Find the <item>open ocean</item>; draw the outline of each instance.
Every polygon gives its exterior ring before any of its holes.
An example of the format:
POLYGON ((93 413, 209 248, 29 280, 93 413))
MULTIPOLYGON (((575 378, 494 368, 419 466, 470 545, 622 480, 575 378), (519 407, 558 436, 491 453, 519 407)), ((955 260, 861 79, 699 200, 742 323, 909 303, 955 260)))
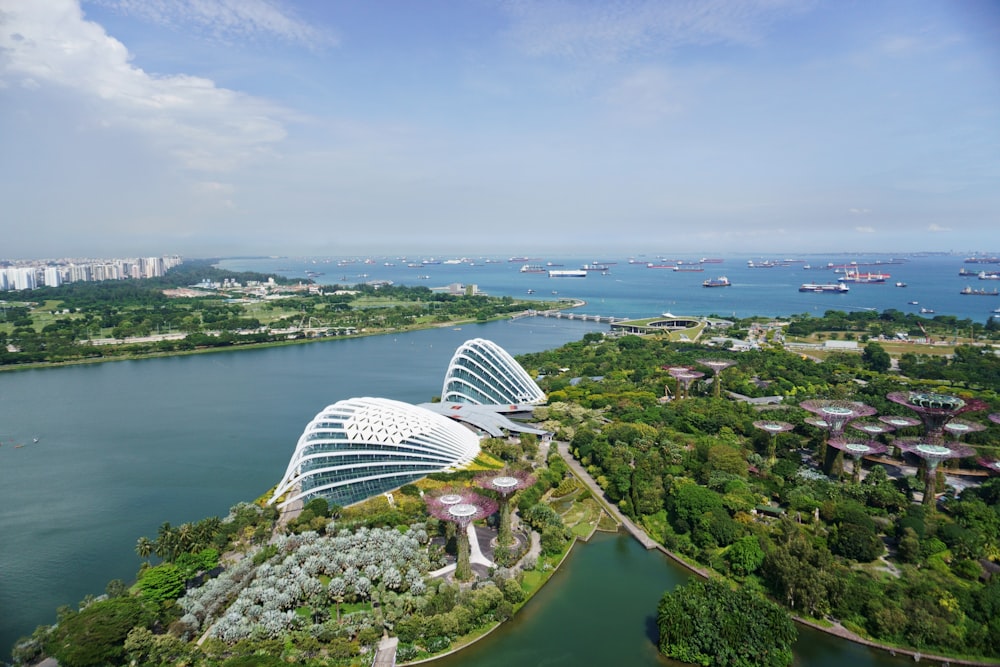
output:
POLYGON ((962 255, 846 255, 778 257, 724 256, 721 263, 698 263, 701 257, 673 257, 704 271, 684 272, 646 267, 648 263, 664 264, 662 256, 649 255, 630 257, 532 257, 520 262, 498 257, 473 257, 461 264, 443 263, 458 257, 437 257, 433 263, 422 264, 431 257, 277 258, 224 259, 218 265, 229 270, 271 272, 294 278, 313 278, 317 283, 349 285, 384 279, 398 285, 444 287, 452 283, 473 284, 486 294, 540 299, 577 298, 588 302, 578 313, 633 318, 652 317, 667 311, 677 315, 717 315, 725 317, 778 316, 805 313, 821 315, 827 310, 895 309, 916 314, 923 309, 935 311, 924 316, 949 315, 984 323, 1000 305, 1000 296, 960 295, 964 287, 991 292, 1000 288, 1000 280, 980 280, 975 276, 959 276, 960 269, 998 271, 1000 264, 966 264, 962 255), (802 283, 833 283, 841 275, 825 267, 858 262, 860 272, 887 273, 891 276, 882 284, 850 284, 848 293, 802 293, 797 290, 802 283), (594 263, 607 263, 608 272, 588 271, 587 278, 549 278, 547 273, 520 272, 525 263, 545 268, 574 269, 594 263), (732 285, 728 287, 704 288, 702 281, 726 275, 732 285), (797 261, 771 268, 750 268, 747 262, 782 261, 788 259, 797 261), (897 280, 906 283, 905 289, 896 286, 897 280))

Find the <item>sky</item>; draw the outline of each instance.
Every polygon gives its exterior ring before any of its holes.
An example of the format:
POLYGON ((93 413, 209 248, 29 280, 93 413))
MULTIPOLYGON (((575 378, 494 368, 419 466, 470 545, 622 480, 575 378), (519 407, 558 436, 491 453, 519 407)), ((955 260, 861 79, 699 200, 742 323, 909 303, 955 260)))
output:
POLYGON ((715 254, 806 252, 1000 251, 1000 4, 991 0, 356 0, 0 0, 0 258, 283 255, 365 255, 424 252, 460 256, 597 251, 715 254))

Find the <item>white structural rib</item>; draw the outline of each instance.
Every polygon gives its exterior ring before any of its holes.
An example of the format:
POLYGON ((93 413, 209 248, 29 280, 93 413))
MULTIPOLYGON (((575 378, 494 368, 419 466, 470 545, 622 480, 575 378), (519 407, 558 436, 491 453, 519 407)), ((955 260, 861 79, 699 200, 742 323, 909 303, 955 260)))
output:
POLYGON ((545 394, 523 368, 503 348, 488 340, 477 338, 468 341, 458 348, 449 365, 444 381, 441 397, 442 402, 465 403, 484 405, 523 404, 538 404, 546 402, 545 394))
POLYGON ((315 497, 324 497, 336 504, 347 505, 395 488, 429 474, 471 462, 480 452, 478 436, 467 428, 439 414, 402 402, 380 398, 352 398, 327 406, 308 424, 299 439, 284 476, 268 503, 273 504, 284 495, 280 508, 299 500, 307 501, 315 497))

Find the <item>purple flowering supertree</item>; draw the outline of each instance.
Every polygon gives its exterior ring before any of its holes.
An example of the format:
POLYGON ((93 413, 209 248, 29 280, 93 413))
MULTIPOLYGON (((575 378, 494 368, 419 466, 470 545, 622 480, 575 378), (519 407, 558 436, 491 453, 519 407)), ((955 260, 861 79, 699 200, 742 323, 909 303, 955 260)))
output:
POLYGON ((936 470, 941 461, 972 456, 975 452, 972 448, 957 442, 946 443, 937 438, 917 437, 915 438, 897 438, 893 443, 904 451, 912 454, 922 459, 925 464, 925 487, 923 503, 931 512, 935 508, 936 470))
POLYGON ((760 420, 752 422, 755 427, 768 433, 770 437, 768 449, 768 462, 773 465, 776 460, 776 438, 780 433, 788 431, 792 429, 793 425, 785 422, 769 420, 760 420))
POLYGON ((985 430, 987 427, 981 424, 964 420, 954 419, 943 425, 943 430, 948 434, 959 440, 964 436, 968 434, 985 430))
POLYGON ((941 438, 944 433, 944 426, 960 414, 966 412, 984 410, 987 406, 984 401, 977 399, 964 399, 953 395, 934 393, 904 392, 892 392, 887 395, 888 399, 917 412, 924 424, 926 435, 931 438, 941 438))
POLYGON ((678 398, 686 398, 690 384, 695 380, 705 376, 703 372, 693 370, 687 367, 666 367, 666 369, 671 376, 674 377, 678 384, 678 398), (683 394, 681 391, 681 386, 683 389, 683 394))
POLYGON ((877 417, 879 420, 891 426, 895 429, 900 429, 920 425, 922 422, 918 419, 904 416, 886 415, 877 417))
POLYGON ((469 581, 472 577, 470 558, 470 548, 467 527, 473 522, 491 515, 497 510, 497 502, 491 498, 479 494, 469 489, 462 488, 458 489, 449 489, 439 494, 424 496, 430 514, 440 520, 456 524, 458 528, 457 535, 458 550, 455 577, 458 581, 469 581))
POLYGON ((513 541, 512 537, 510 516, 509 501, 512 495, 518 491, 529 487, 535 483, 535 477, 524 471, 516 470, 506 470, 502 471, 493 471, 482 473, 476 476, 474 482, 478 487, 496 494, 499 499, 499 505, 500 517, 497 542, 498 546, 509 547, 513 541))
POLYGON ((989 457, 980 457, 977 461, 977 463, 987 469, 991 475, 1000 475, 1000 460, 989 457))
POLYGON ((894 431, 895 427, 892 424, 875 421, 856 421, 849 424, 850 428, 860 431, 872 438, 876 437, 880 435, 894 431))
POLYGON ((718 399, 721 395, 721 372, 737 362, 729 360, 716 360, 706 359, 704 360, 698 360, 698 363, 711 369, 714 373, 713 377, 714 395, 718 399))
MULTIPOLYGON (((806 418, 806 422, 828 431, 829 437, 836 438, 840 437, 846 424, 852 420, 873 415, 877 410, 867 405, 856 402, 837 400, 817 399, 800 402, 800 407, 815 414, 817 418, 806 418)), ((826 439, 821 444, 819 454, 821 463, 826 460, 826 439)))
POLYGON ((999 424, 1000 424, 1000 413, 992 413, 988 415, 988 419, 993 422, 999 424))
POLYGON ((853 459, 852 480, 855 484, 860 481, 861 462, 861 458, 865 456, 884 453, 888 450, 888 446, 873 440, 854 440, 844 437, 832 439, 828 442, 829 446, 839 450, 853 459))

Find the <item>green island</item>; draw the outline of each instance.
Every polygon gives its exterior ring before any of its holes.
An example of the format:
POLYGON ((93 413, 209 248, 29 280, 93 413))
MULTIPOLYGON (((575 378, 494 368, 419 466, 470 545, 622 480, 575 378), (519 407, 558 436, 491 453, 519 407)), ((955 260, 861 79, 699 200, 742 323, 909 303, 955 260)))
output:
MULTIPOLYGON (((549 396, 534 412, 535 425, 556 435, 548 446, 532 435, 484 439, 480 456, 467 470, 432 476, 349 508, 312 500, 296 516, 281 515, 261 498, 233 506, 228 515, 176 526, 164 523, 154 538, 139 537, 135 552, 145 560, 132 585, 114 579, 102 594, 56 610, 57 624, 41 627, 14 645, 13 663, 26 666, 50 655, 67 667, 110 664, 177 665, 370 665, 385 638, 395 638, 398 665, 460 650, 515 614, 557 569, 577 539, 632 523, 637 535, 708 579, 665 594, 657 611, 661 651, 675 658, 706 665, 790 664, 795 620, 855 641, 959 664, 996 664, 1000 652, 1000 477, 1000 361, 992 347, 997 329, 942 317, 924 321, 889 310, 882 314, 827 312, 824 317, 737 320, 727 336, 758 343, 741 353, 674 332, 613 336, 593 332, 574 344, 517 358, 549 396), (496 568, 469 570, 463 533, 431 512, 424 498, 444 489, 474 489, 484 475, 518 475, 525 483, 479 526, 515 537, 494 552, 496 568), (750 610, 776 630, 747 633, 745 618, 712 611, 720 608, 750 610), (694 610, 706 613, 695 642, 684 618, 694 610), (821 345, 824 340, 857 341, 857 349, 821 345), (731 652, 718 639, 737 637, 743 646, 731 652), (455 562, 454 574, 433 576, 455 562)), ((444 299, 436 314, 425 291, 409 305, 333 306, 317 296, 313 312, 337 311, 388 326, 420 326, 389 319, 390 313, 419 306, 426 327, 458 314, 489 319, 500 304, 523 310, 514 300, 474 308, 444 299)), ((282 305, 284 324, 306 321, 305 298, 282 305)), ((38 331, 34 310, 20 316, 14 331, 38 331)), ((190 317, 226 307, 214 296, 184 316, 190 317)), ((61 317, 77 324, 93 313, 86 305, 61 317)), ((330 318, 325 326, 361 326, 330 318)))

